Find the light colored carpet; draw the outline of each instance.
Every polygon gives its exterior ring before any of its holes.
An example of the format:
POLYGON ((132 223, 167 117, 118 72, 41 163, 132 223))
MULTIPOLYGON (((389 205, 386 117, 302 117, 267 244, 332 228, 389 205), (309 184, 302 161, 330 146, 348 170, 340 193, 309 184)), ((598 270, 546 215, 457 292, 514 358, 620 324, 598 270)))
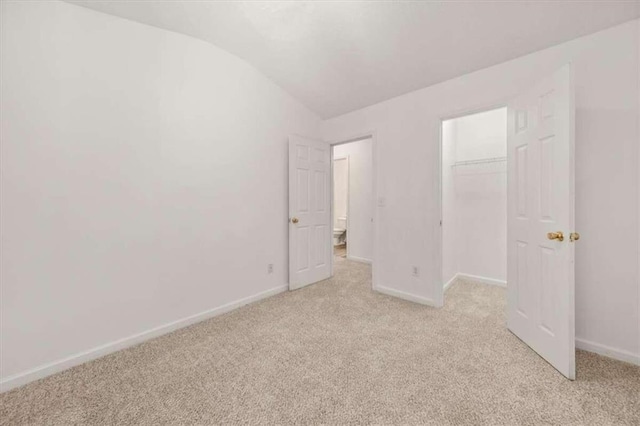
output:
POLYGON ((577 382, 568 381, 505 329, 505 294, 502 288, 459 282, 447 292, 446 308, 438 310, 375 293, 370 290, 370 266, 343 260, 336 263, 336 278, 268 299, 31 384, 0 396, 0 423, 4 425, 35 424, 59 425, 82 424, 356 424, 360 423, 457 425, 461 424, 522 425, 556 424, 603 425, 640 425, 640 368, 584 352, 577 352, 577 382))

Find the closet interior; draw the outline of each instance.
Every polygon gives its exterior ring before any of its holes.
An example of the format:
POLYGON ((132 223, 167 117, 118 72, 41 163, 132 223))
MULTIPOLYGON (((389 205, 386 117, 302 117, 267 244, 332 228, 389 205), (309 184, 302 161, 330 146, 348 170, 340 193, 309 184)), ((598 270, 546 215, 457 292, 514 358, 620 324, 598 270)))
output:
POLYGON ((501 108, 442 121, 442 203, 443 255, 442 279, 445 289, 461 279, 506 286, 507 262, 506 234, 507 230, 507 109, 501 108))

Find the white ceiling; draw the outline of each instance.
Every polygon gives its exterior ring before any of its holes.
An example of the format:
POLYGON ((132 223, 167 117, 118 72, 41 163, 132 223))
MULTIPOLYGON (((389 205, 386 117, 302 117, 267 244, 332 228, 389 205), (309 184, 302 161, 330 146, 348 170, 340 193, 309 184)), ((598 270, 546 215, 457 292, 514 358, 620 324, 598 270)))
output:
POLYGON ((363 107, 575 38, 604 29, 640 16, 639 1, 525 1, 373 2, 336 1, 296 2, 262 2, 160 1, 154 0, 118 1, 71 0, 70 2, 114 15, 192 36, 210 42, 247 61, 322 117, 328 118, 363 107))

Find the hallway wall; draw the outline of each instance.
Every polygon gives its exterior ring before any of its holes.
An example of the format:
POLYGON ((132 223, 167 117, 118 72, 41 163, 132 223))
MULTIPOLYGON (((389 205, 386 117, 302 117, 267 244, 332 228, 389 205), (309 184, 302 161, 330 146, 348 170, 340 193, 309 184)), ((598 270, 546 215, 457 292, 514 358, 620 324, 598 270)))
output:
POLYGON ((334 200, 333 217, 334 221, 333 226, 334 228, 338 227, 341 218, 346 218, 348 211, 348 195, 349 167, 349 161, 348 157, 343 158, 339 158, 334 157, 333 168, 333 196, 334 200))

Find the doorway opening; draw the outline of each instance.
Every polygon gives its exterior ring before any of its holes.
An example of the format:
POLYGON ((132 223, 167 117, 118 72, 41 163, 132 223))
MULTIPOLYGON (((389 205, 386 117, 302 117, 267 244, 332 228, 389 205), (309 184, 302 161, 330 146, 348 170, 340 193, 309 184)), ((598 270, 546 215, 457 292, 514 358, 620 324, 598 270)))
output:
POLYGON ((361 139, 340 144, 332 145, 332 179, 333 183, 332 200, 332 216, 333 230, 332 239, 334 262, 339 262, 346 259, 368 263, 372 263, 373 255, 373 228, 374 206, 373 181, 373 141, 371 137, 361 139))
POLYGON ((441 136, 442 252, 442 281, 445 291, 460 281, 506 287, 507 281, 507 108, 498 108, 442 121, 441 136))

